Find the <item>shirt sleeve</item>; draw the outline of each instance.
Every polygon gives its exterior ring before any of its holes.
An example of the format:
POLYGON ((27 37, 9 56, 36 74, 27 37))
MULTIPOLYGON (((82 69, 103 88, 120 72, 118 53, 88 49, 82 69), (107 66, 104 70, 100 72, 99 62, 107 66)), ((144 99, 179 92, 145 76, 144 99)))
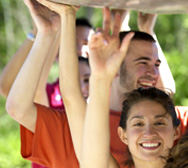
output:
POLYGON ((37 108, 37 120, 36 124, 35 133, 33 133, 26 128, 21 125, 20 127, 21 133, 21 151, 22 157, 33 162, 49 167, 69 167, 70 165, 68 164, 78 164, 75 154, 70 133, 70 131, 66 115, 67 114, 63 111, 59 111, 53 110, 44 106, 36 104, 37 108), (71 162, 69 161, 72 160, 71 162))

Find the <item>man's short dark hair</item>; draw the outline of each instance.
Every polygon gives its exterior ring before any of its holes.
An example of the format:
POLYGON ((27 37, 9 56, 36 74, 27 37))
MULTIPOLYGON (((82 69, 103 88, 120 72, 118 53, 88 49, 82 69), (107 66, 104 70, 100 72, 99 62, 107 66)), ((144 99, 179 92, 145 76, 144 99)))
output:
POLYGON ((83 56, 78 56, 78 61, 80 62, 84 62, 89 66, 90 66, 89 63, 89 62, 88 58, 82 57, 83 56))
POLYGON ((144 32, 136 31, 132 30, 130 31, 124 31, 119 33, 120 42, 122 42, 123 39, 128 33, 133 32, 134 32, 134 36, 133 36, 132 40, 143 40, 151 42, 157 42, 155 40, 151 35, 144 32))
POLYGON ((76 21, 76 27, 79 26, 83 26, 93 29, 93 28, 89 21, 85 18, 77 18, 76 21))

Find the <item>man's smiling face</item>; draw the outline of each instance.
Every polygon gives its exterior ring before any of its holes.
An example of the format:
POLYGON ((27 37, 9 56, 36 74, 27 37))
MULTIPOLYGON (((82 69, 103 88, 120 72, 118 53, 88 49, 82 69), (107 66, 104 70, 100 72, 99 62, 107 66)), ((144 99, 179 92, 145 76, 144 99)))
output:
POLYGON ((129 50, 120 69, 120 84, 123 89, 127 91, 132 91, 130 90, 136 89, 140 87, 146 88, 151 87, 155 87, 156 84, 159 76, 159 67, 161 62, 158 57, 158 53, 156 43, 143 40, 132 40, 130 44, 129 50))

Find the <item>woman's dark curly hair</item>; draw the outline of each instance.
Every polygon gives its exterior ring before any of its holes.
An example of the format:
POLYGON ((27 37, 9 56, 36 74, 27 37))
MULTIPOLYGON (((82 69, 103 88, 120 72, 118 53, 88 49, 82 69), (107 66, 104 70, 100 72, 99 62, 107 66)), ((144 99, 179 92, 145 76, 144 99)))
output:
MULTIPOLYGON (((130 109, 136 104, 144 100, 150 100, 158 103, 162 105, 166 111, 166 113, 170 115, 172 118, 172 120, 174 128, 177 128, 180 123, 180 121, 177 117, 173 102, 169 95, 167 94, 163 91, 153 87, 151 88, 145 89, 141 88, 134 90, 128 94, 125 95, 126 99, 123 103, 123 107, 120 121, 119 125, 122 129, 126 130, 126 126, 127 120, 130 114, 130 109)), ((128 149, 127 150, 128 157, 125 164, 129 167, 132 167, 134 164, 130 153, 128 149)))
POLYGON ((176 145, 176 146, 173 147, 167 160, 166 165, 164 168, 188 168, 188 130, 180 139, 176 145))

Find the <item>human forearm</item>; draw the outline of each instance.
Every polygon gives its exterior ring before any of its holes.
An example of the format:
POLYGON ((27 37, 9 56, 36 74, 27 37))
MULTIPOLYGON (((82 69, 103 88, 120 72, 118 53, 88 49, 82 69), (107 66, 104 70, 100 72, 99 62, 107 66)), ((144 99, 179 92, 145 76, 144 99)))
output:
POLYGON ((71 96, 76 95, 76 96, 81 94, 80 87, 79 77, 78 66, 78 57, 76 49, 76 29, 75 22, 76 18, 75 14, 71 12, 66 12, 68 13, 63 13, 61 16, 61 37, 60 52, 61 56, 60 57, 60 75, 61 79, 60 82, 62 83, 61 88, 62 96, 63 94, 65 99, 69 98, 69 94, 71 96))
POLYGON ((33 41, 26 39, 23 43, 22 45, 11 59, 6 66, 2 72, 1 76, 0 77, 0 94, 4 96, 5 97, 7 97, 11 88, 12 85, 16 77, 24 62, 27 57, 30 50, 33 44, 33 41))
POLYGON ((60 35, 60 30, 56 35, 56 37, 51 46, 49 50, 49 52, 45 60, 45 61, 42 72, 40 78, 39 85, 38 85, 35 97, 35 102, 46 106, 49 106, 48 98, 46 90, 46 87, 47 81, 52 65, 57 57, 59 45, 60 35))
POLYGON ((84 128, 83 148, 82 153, 85 155, 82 155, 81 163, 81 167, 83 168, 87 167, 94 167, 95 163, 97 163, 97 167, 101 168, 106 167, 108 166, 109 156, 109 138, 109 100, 110 84, 110 80, 106 79, 101 79, 91 76, 90 83, 90 99, 88 104, 87 109, 84 128))
MULTIPOLYGON (((71 88, 80 87, 77 84, 79 80, 78 81, 78 72, 74 69, 78 69, 78 59, 76 49, 76 41, 75 28, 76 12, 78 9, 78 7, 61 4, 50 2, 46 0, 36 0, 39 2, 53 11, 54 11, 60 15, 61 23, 61 30, 60 49, 60 55, 59 60, 60 64, 60 78, 62 78, 62 80, 65 80, 65 86, 63 85, 65 89, 61 89, 61 93, 65 94, 73 89, 69 89, 71 88), (69 75, 63 71, 61 67, 62 67, 69 72, 69 75), (74 75, 75 76, 71 78, 71 83, 69 79, 69 78, 70 74, 74 75), (64 78, 61 77, 62 75, 64 78), (75 73, 73 72, 77 72, 77 73, 75 73)), ((59 85, 62 86, 61 84, 59 85)))
POLYGON ((61 34, 60 55, 59 61, 60 85, 63 100, 66 110, 67 115, 69 122, 71 132, 74 146, 75 150, 78 160, 80 160, 80 154, 82 138, 83 131, 84 117, 85 119, 86 103, 84 97, 83 99, 82 93, 80 87, 78 62, 78 58, 76 50, 76 29, 75 31, 76 25, 75 27, 76 11, 73 14, 72 11, 70 11, 61 14, 61 34))
POLYGON ((16 120, 20 123, 34 132, 34 127, 32 127, 36 124, 33 124, 36 119, 36 111, 34 103, 34 100, 35 94, 38 84, 42 70, 46 55, 48 54, 48 50, 52 43, 54 39, 54 38, 53 34, 49 35, 44 35, 38 34, 36 38, 35 43, 32 48, 26 60, 16 78, 14 84, 13 84, 8 97, 6 106, 7 108, 7 112, 16 120))

